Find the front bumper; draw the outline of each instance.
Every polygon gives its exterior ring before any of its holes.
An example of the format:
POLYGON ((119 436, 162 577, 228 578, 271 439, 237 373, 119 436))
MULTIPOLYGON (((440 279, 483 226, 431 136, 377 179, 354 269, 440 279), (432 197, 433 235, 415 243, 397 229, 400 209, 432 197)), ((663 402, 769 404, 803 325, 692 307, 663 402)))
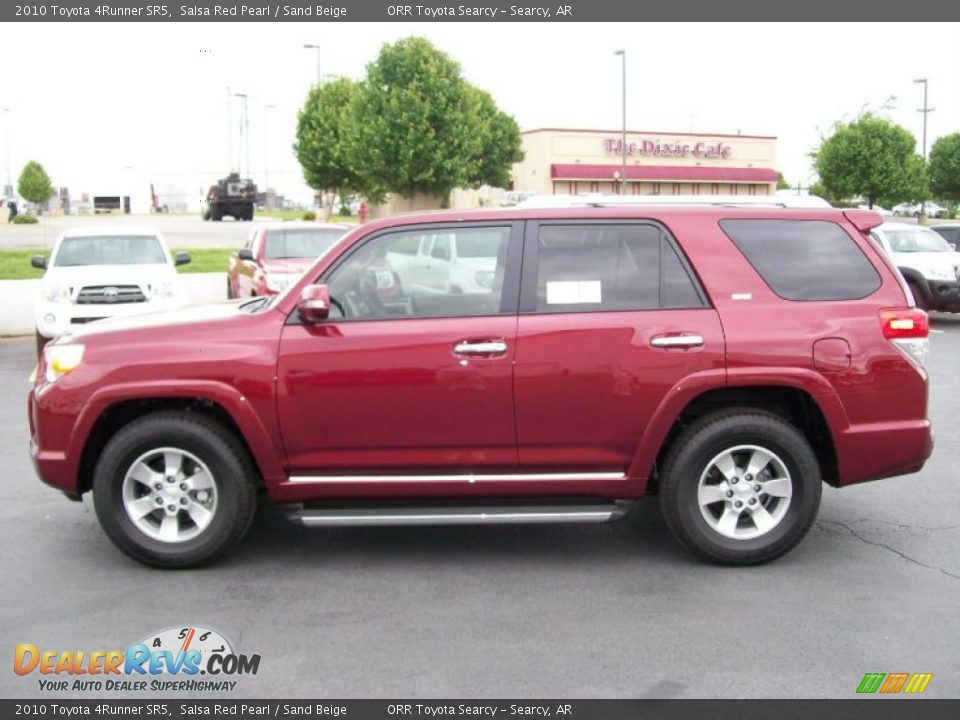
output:
POLYGON ((937 310, 951 312, 960 312, 960 281, 927 280, 927 284, 930 295, 928 302, 932 310, 937 310))

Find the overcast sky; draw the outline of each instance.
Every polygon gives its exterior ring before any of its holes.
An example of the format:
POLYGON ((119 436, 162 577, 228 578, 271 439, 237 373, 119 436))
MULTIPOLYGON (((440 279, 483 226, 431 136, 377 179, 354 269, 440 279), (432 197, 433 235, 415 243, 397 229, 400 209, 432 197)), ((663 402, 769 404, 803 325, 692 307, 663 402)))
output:
MULTIPOLYGON (((158 189, 175 185, 199 195, 228 168, 228 89, 248 94, 250 168, 255 181, 263 186, 265 157, 269 157, 269 184, 292 198, 310 198, 291 150, 298 109, 317 73, 317 51, 302 48, 305 43, 320 44, 321 73, 360 78, 382 44, 413 34, 424 36, 459 61, 468 80, 491 92, 503 110, 515 116, 522 129, 561 127, 617 129, 621 123, 620 47, 627 50, 627 123, 630 130, 727 132, 778 136, 778 165, 792 184, 812 177, 808 153, 835 121, 896 98, 890 117, 922 138, 922 87, 912 80, 927 76, 930 95, 929 144, 941 134, 960 131, 960 24, 599 24, 217 23, 7 24, 0 32, 0 107, 9 107, 0 130, 9 130, 13 183, 26 160, 36 159, 46 167, 56 185, 67 185, 74 195, 120 193, 124 184, 154 182, 158 189)), ((241 156, 239 138, 240 100, 232 100, 234 166, 241 156)))

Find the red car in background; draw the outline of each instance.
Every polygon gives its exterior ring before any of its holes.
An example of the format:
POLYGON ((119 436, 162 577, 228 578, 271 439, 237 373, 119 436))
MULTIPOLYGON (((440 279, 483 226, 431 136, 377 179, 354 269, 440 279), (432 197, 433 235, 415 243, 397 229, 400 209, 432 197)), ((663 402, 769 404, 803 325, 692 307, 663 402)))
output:
POLYGON ((274 295, 284 290, 298 278, 300 274, 347 232, 348 225, 329 223, 301 222, 282 222, 260 225, 253 230, 245 246, 229 258, 228 277, 228 298, 241 298, 274 295))

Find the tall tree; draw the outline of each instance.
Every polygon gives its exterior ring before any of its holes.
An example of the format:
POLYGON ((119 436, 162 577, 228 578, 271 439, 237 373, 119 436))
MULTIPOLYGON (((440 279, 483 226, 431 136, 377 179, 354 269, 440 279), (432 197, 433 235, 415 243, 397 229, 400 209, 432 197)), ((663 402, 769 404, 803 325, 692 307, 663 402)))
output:
POLYGON ((472 97, 475 131, 481 141, 479 164, 477 172, 470 182, 471 187, 486 185, 493 187, 505 187, 509 185, 512 165, 522 160, 524 155, 518 126, 513 117, 508 115, 500 110, 489 93, 469 85, 468 92, 472 97))
POLYGON ((28 201, 37 204, 38 208, 52 196, 55 191, 50 178, 41 164, 35 161, 29 161, 24 167, 19 177, 17 189, 19 194, 28 201))
POLYGON ((835 124, 832 136, 822 139, 820 146, 813 154, 815 165, 824 189, 833 198, 850 198, 859 195, 866 199, 870 207, 881 200, 888 203, 915 202, 924 199, 927 194, 926 168, 923 159, 915 152, 916 140, 908 130, 867 111, 853 122, 835 124))
POLYGON ((777 171, 777 184, 776 189, 779 190, 792 189, 791 185, 785 178, 781 171, 777 171))
POLYGON ((431 195, 445 202, 451 190, 458 187, 475 187, 484 183, 504 185, 519 144, 519 133, 513 138, 515 123, 497 110, 489 96, 469 85, 463 78, 458 64, 423 38, 411 37, 384 46, 376 60, 367 67, 368 74, 357 107, 354 158, 365 174, 364 192, 375 200, 390 191, 408 197, 421 193, 431 195), (500 138, 501 147, 492 147, 492 137, 500 138))
POLYGON ((960 133, 954 133, 939 138, 933 145, 930 152, 929 169, 931 188, 934 197, 956 204, 960 201, 960 133))
MULTIPOLYGON (((360 84, 344 77, 325 84, 312 86, 304 105, 299 112, 296 135, 293 150, 302 168, 305 181, 312 188, 329 191, 336 195, 360 188, 361 176, 352 155, 353 144, 352 137, 355 130, 355 105, 359 96, 360 84)), ((328 219, 332 211, 332 204, 327 209, 328 219)))

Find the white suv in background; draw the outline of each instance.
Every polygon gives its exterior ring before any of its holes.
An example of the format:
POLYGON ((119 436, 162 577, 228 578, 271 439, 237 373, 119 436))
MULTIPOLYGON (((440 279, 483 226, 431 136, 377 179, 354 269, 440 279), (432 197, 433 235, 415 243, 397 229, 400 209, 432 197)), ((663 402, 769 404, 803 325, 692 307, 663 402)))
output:
POLYGON ((925 310, 960 312, 960 254, 940 235, 928 228, 911 224, 890 222, 883 224, 871 231, 871 235, 897 266, 910 288, 917 306, 925 310))
POLYGON ((46 270, 34 305, 38 356, 46 343, 76 325, 106 318, 137 315, 177 308, 185 304, 184 288, 175 266, 190 262, 189 253, 180 253, 174 258, 160 233, 150 228, 113 226, 66 230, 56 241, 49 259, 42 255, 31 257, 31 266, 46 270))

